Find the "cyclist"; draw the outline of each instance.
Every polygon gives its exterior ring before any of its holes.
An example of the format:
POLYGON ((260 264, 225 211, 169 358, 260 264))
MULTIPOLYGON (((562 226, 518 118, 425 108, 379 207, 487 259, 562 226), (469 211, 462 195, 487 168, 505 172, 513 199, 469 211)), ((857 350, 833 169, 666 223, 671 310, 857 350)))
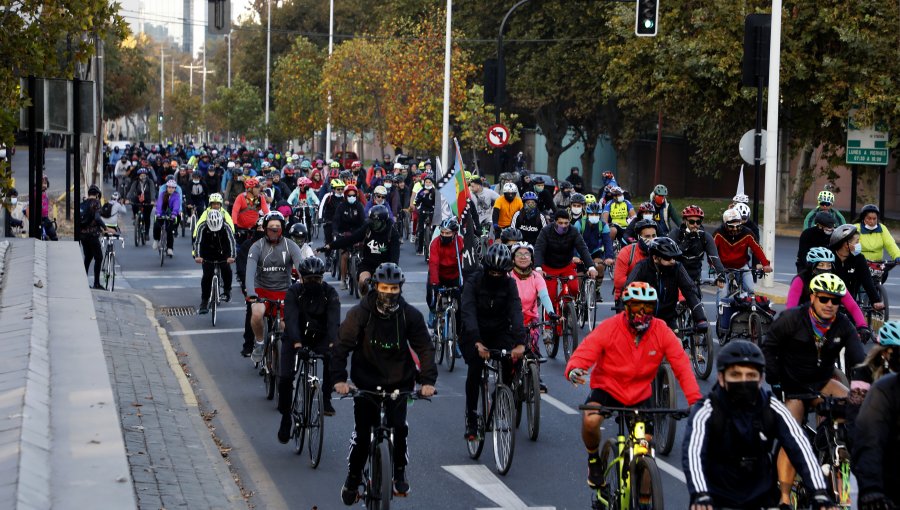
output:
MULTIPOLYGON (((332 222, 335 240, 328 243, 332 245, 343 237, 348 237, 355 231, 365 225, 366 217, 363 204, 358 201, 359 197, 359 191, 355 185, 351 184, 346 186, 344 193, 344 200, 337 204, 332 222)), ((346 290, 348 286, 347 274, 349 258, 349 251, 345 250, 341 252, 340 265, 340 274, 342 282, 341 290, 346 290)), ((345 247, 349 245, 342 243, 340 246, 345 247)))
POLYGON ((253 331, 255 342, 251 356, 253 362, 258 363, 262 360, 264 347, 263 334, 263 316, 275 305, 259 303, 258 298, 273 300, 283 300, 291 282, 292 268, 298 268, 303 258, 300 249, 294 242, 283 235, 286 222, 283 216, 277 212, 272 212, 263 217, 264 237, 255 242, 250 248, 247 260, 245 280, 247 300, 251 305, 251 327, 253 331))
POLYGON ((659 225, 659 236, 667 236, 671 226, 676 229, 681 224, 681 220, 673 204, 668 201, 668 190, 665 185, 657 184, 649 197, 654 207, 653 218, 659 225))
POLYGON ((120 218, 126 213, 127 209, 124 204, 124 199, 121 198, 118 192, 113 192, 109 201, 101 207, 101 216, 104 223, 108 229, 112 229, 118 233, 122 232, 119 222, 120 218))
POLYGON ((617 256, 614 267, 613 293, 616 300, 619 299, 624 289, 629 274, 636 265, 639 262, 647 257, 649 245, 657 236, 657 230, 658 226, 656 222, 652 220, 641 219, 634 222, 634 230, 637 237, 637 242, 627 245, 620 250, 617 256))
POLYGON ((482 270, 471 275, 463 287, 461 304, 462 328, 459 344, 468 368, 466 380, 466 423, 465 436, 469 441, 477 437, 477 405, 485 360, 491 359, 488 349, 505 349, 510 352, 512 363, 502 359, 502 379, 506 382, 511 381, 513 367, 525 353, 525 333, 521 301, 518 292, 517 285, 507 273, 514 267, 509 248, 502 244, 495 243, 489 247, 482 260, 482 270))
POLYGON ((221 212, 226 224, 234 233, 235 229, 235 225, 229 213, 223 206, 223 196, 218 193, 212 193, 208 199, 208 206, 199 217, 193 235, 196 236, 199 225, 206 221, 208 214, 212 209, 221 212))
POLYGON ((804 228, 808 228, 813 226, 814 218, 817 212, 823 211, 832 215, 836 225, 844 225, 846 222, 842 214, 837 209, 833 208, 835 197, 834 193, 828 190, 822 190, 817 197, 818 206, 816 207, 808 213, 803 222, 804 228))
MULTIPOLYGON (((822 399, 800 400, 793 396, 819 393, 829 396, 846 397, 849 389, 834 378, 834 368, 842 349, 844 353, 844 367, 853 367, 864 359, 864 351, 855 327, 847 317, 838 313, 840 299, 848 292, 843 281, 835 274, 825 273, 814 277, 810 283, 811 303, 782 311, 764 335, 762 347, 766 358, 766 365, 770 368, 767 379, 775 394, 785 399, 785 405, 799 424, 808 410, 818 404, 822 399)), ((778 467, 782 504, 789 504, 791 488, 796 472, 783 450, 779 452, 778 467)))
POLYGON ((673 239, 682 251, 681 261, 692 281, 701 282, 703 260, 706 259, 718 275, 717 284, 720 288, 724 288, 724 268, 721 261, 714 241, 711 235, 703 229, 702 224, 704 217, 704 212, 698 205, 690 205, 682 210, 682 227, 671 231, 669 237, 673 239))
MULTIPOLYGON (((377 267, 374 275, 375 289, 349 311, 339 330, 338 339, 333 348, 331 372, 336 393, 345 395, 350 391, 346 367, 347 357, 352 354, 350 377, 356 387, 366 390, 411 391, 418 381, 422 397, 433 396, 437 372, 434 362, 434 348, 422 314, 402 298, 401 293, 405 277, 400 267, 393 263, 384 263, 377 267)), ((341 492, 342 501, 349 506, 356 502, 363 468, 369 451, 371 429, 379 424, 379 408, 367 398, 354 398, 355 427, 351 440, 348 475, 341 492)), ((407 495, 410 488, 406 478, 408 426, 406 422, 407 402, 404 398, 386 401, 386 418, 393 432, 394 494, 407 495)))
POLYGON ((536 176, 534 180, 534 191, 538 197, 537 204, 538 210, 544 215, 548 217, 554 213, 556 208, 554 202, 554 198, 552 192, 548 189, 546 187, 545 179, 541 176, 536 176))
MULTIPOLYGON (((754 238, 751 231, 741 223, 740 213, 734 209, 728 209, 723 214, 723 225, 717 229, 713 237, 723 266, 727 269, 748 269, 751 261, 749 251, 761 262, 755 266, 767 273, 772 272, 772 268, 762 249, 754 238)), ((742 279, 742 287, 747 292, 753 292, 753 279, 750 272, 745 272, 740 275, 742 279)), ((726 288, 718 288, 717 293, 717 305, 726 292, 726 288)))
POLYGON ((237 196, 232 206, 231 215, 237 229, 249 230, 253 228, 260 216, 266 216, 269 212, 269 208, 266 200, 261 197, 261 192, 259 181, 254 177, 244 179, 245 192, 237 196))
MULTIPOLYGON (((886 321, 879 330, 875 345, 867 354, 863 362, 852 369, 846 424, 848 437, 853 438, 858 433, 854 429, 859 410, 873 383, 892 372, 900 372, 900 321, 886 321)), ((848 447, 853 451, 853 444, 848 447)))
POLYGON ((420 255, 424 254, 425 243, 430 241, 430 239, 426 239, 424 234, 426 227, 432 223, 435 207, 436 193, 434 189, 433 178, 429 172, 422 177, 422 189, 415 194, 415 208, 417 212, 416 243, 416 253, 420 255))
POLYGON ((297 244, 300 249, 302 259, 316 256, 310 245, 308 244, 309 236, 307 227, 301 223, 295 223, 288 228, 288 237, 297 244))
MULTIPOLYGON (((260 239, 265 235, 264 222, 264 217, 259 217, 255 228, 248 234, 247 239, 242 242, 238 248, 235 263, 236 275, 241 287, 241 291, 246 299, 247 294, 245 285, 246 279, 246 270, 248 257, 250 248, 260 239)), ((251 326, 252 310, 252 306, 250 302, 245 300, 245 318, 243 338, 243 343, 241 353, 242 357, 249 357, 254 347, 254 334, 251 326)))
POLYGON ((626 226, 636 217, 636 212, 631 202, 625 199, 624 190, 618 186, 614 186, 609 190, 613 200, 608 201, 603 208, 602 215, 603 222, 608 224, 610 228, 610 235, 614 238, 620 239, 626 226))
POLYGON ((515 244, 523 241, 523 237, 522 232, 514 227, 510 226, 502 230, 500 236, 500 243, 510 248, 515 244))
POLYGON ((327 193, 322 197, 319 205, 318 214, 319 221, 323 223, 324 238, 326 243, 334 240, 333 221, 338 205, 344 202, 344 190, 346 186, 342 180, 338 179, 333 179, 330 183, 331 191, 327 193))
POLYGON ((286 201, 291 194, 291 190, 286 183, 282 181, 281 173, 277 170, 272 170, 269 174, 271 181, 271 186, 275 191, 274 201, 277 202, 286 201))
POLYGON ((512 219, 514 214, 523 208, 523 204, 521 199, 518 195, 518 188, 512 182, 508 182, 502 185, 502 195, 495 200, 493 208, 491 220, 494 230, 495 236, 499 236, 500 232, 512 224, 512 219))
POLYGON ((570 205, 570 198, 573 192, 573 186, 571 182, 563 180, 558 183, 558 191, 553 198, 554 210, 565 209, 570 205))
POLYGON ((455 217, 446 218, 441 224, 439 236, 431 241, 428 264, 428 284, 426 290, 426 301, 430 311, 429 324, 433 327, 437 301, 437 287, 443 287, 455 288, 454 297, 458 299, 463 277, 460 272, 464 246, 463 238, 459 234, 460 226, 455 217))
POLYGON ((201 281, 201 304, 199 310, 200 315, 208 313, 208 307, 211 291, 211 285, 216 265, 220 266, 223 282, 223 302, 229 302, 231 297, 232 273, 230 264, 234 262, 236 255, 236 244, 231 226, 226 224, 224 211, 217 209, 212 209, 204 212, 205 219, 202 223, 198 222, 194 239, 192 254, 196 263, 202 264, 203 274, 201 281))
POLYGON ((684 437, 682 451, 683 466, 691 498, 691 510, 713 510, 718 508, 751 509, 771 508, 777 505, 778 496, 773 482, 777 474, 771 453, 776 442, 784 447, 792 461, 801 468, 801 475, 813 497, 813 509, 835 508, 826 490, 825 481, 808 439, 778 398, 761 385, 766 363, 763 353, 755 344, 744 340, 733 340, 724 346, 717 355, 717 382, 705 398, 694 404, 684 437))
POLYGON ((146 169, 142 168, 137 171, 138 178, 132 183, 126 198, 132 203, 132 211, 136 218, 140 210, 143 215, 143 225, 145 237, 149 235, 150 221, 154 205, 156 201, 157 190, 154 184, 150 180, 146 169))
MULTIPOLYGON (((592 260, 591 255, 580 233, 576 229, 571 228, 568 214, 565 209, 559 209, 555 214, 555 222, 544 227, 539 234, 535 248, 535 260, 536 270, 544 275, 565 277, 577 275, 577 264, 592 260)), ((578 280, 574 278, 566 282, 569 293, 574 296, 578 295, 578 280)), ((552 282, 548 289, 551 301, 557 307, 557 287, 556 282, 552 282)), ((592 265, 588 269, 588 273, 593 279, 599 273, 592 265)), ((554 308, 555 313, 560 312, 554 308)))
POLYGON ((845 224, 836 228, 832 234, 830 248, 835 255, 834 268, 833 273, 842 279, 852 297, 859 296, 860 285, 864 289, 874 310, 884 310, 884 304, 878 291, 874 284, 866 259, 862 254, 862 249, 859 232, 854 225, 845 224))
POLYGON ((374 188, 372 196, 372 200, 365 205, 365 215, 368 216, 371 209, 377 205, 382 205, 387 208, 391 221, 394 221, 395 217, 390 205, 387 201, 388 192, 386 187, 383 185, 379 185, 374 188))
MULTIPOLYGON (((358 274, 358 287, 362 296, 366 295, 369 289, 369 280, 377 267, 384 263, 398 263, 400 245, 398 231, 393 228, 387 207, 383 205, 372 207, 367 220, 363 220, 363 224, 347 234, 324 246, 323 251, 347 248, 358 243, 362 244, 358 274)), ((346 268, 342 266, 342 271, 346 274, 346 268)))
MULTIPOLYGON (((587 372, 591 370, 590 381, 591 392, 585 403, 614 407, 646 407, 649 403, 652 391, 651 385, 664 358, 670 363, 689 404, 697 402, 702 396, 681 342, 662 320, 654 318, 658 292, 645 282, 633 282, 626 287, 622 296, 625 310, 601 322, 574 351, 564 371, 565 377, 575 385, 585 384, 587 372)), ((600 429, 604 418, 599 413, 587 411, 583 413, 581 436, 588 453, 588 485, 593 488, 600 488, 607 502, 611 499, 604 478, 605 466, 601 466, 598 449, 601 443, 600 429)))
POLYGON ((153 249, 157 250, 159 240, 161 235, 162 219, 168 218, 166 234, 167 249, 166 253, 169 258, 173 257, 174 235, 177 224, 177 218, 181 211, 181 198, 179 193, 177 193, 177 185, 175 179, 167 181, 165 191, 157 197, 156 210, 156 218, 153 229, 153 249))
MULTIPOLYGON (((520 300, 522 304, 523 323, 526 326, 540 319, 539 303, 548 311, 553 309, 544 278, 534 271, 534 250, 532 245, 524 241, 514 245, 511 252, 513 259, 513 267, 509 274, 516 283, 520 300)), ((540 356, 539 344, 538 340, 539 330, 533 329, 525 350, 538 357, 540 356)), ((547 314, 551 320, 555 320, 559 317, 551 311, 547 314)), ((541 392, 547 392, 546 386, 541 382, 541 392)))
POLYGON ((585 211, 584 213, 586 199, 583 194, 577 192, 572 194, 568 210, 569 214, 570 223, 579 233, 583 232, 586 220, 585 211))
POLYGON ((324 414, 331 417, 336 413, 331 401, 331 393, 334 385, 331 381, 330 362, 331 346, 336 341, 340 322, 340 299, 335 289, 323 280, 326 265, 317 256, 303 258, 299 268, 300 281, 295 282, 286 293, 284 310, 285 326, 281 350, 281 363, 279 371, 278 387, 279 391, 278 409, 282 415, 277 437, 283 445, 290 440, 292 423, 291 408, 294 393, 295 361, 299 349, 305 347, 318 354, 324 355, 322 388, 324 403, 324 414))
POLYGON ((829 213, 821 211, 814 216, 815 225, 802 231, 799 240, 796 264, 798 273, 805 268, 807 255, 810 250, 815 247, 828 247, 830 244, 830 238, 835 228, 835 224, 833 216, 829 213))
POLYGON ((240 194, 246 189, 244 181, 251 177, 252 167, 250 163, 247 163, 242 166, 237 166, 231 170, 230 175, 232 176, 224 185, 222 192, 225 199, 225 205, 230 209, 240 194))
POLYGON ((612 244, 609 226, 601 221, 601 209, 598 202, 586 204, 586 211, 587 221, 584 225, 584 230, 581 232, 592 258, 595 267, 598 271, 597 284, 598 289, 603 280, 605 267, 613 265, 615 253, 612 244))
POLYGON ((103 221, 100 212, 101 207, 100 200, 102 195, 100 188, 95 185, 91 185, 88 190, 87 199, 81 203, 79 214, 81 230, 81 243, 84 254, 84 266, 87 273, 93 260, 94 266, 94 282, 92 288, 100 290, 104 289, 100 283, 100 276, 103 253, 99 237, 108 230, 103 221))
POLYGON ((513 215, 511 225, 522 233, 523 240, 533 245, 536 241, 539 233, 547 224, 547 221, 543 214, 538 210, 538 195, 533 191, 528 191, 523 194, 522 198, 524 207, 513 215))
POLYGON ((880 222, 880 211, 876 205, 868 204, 863 207, 854 225, 860 233, 860 240, 863 256, 870 261, 879 261, 883 259, 885 250, 889 257, 896 262, 900 262, 900 249, 886 225, 880 222))
POLYGON ((636 242, 638 237, 634 230, 636 223, 640 220, 645 220, 654 221, 654 207, 652 202, 644 202, 639 204, 635 218, 628 225, 625 229, 620 239, 621 242, 625 244, 630 244, 636 242))

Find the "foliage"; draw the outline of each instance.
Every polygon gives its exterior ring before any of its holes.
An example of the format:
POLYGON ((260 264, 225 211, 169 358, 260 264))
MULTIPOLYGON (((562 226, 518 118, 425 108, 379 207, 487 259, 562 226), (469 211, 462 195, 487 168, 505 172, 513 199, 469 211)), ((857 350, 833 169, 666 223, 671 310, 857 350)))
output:
POLYGON ((200 127, 200 121, 202 121, 201 97, 191 95, 188 83, 180 82, 175 85, 175 92, 171 96, 167 95, 167 106, 164 119, 164 128, 167 136, 173 135, 179 137, 197 132, 200 127))
POLYGON ((222 86, 217 87, 217 99, 207 104, 208 117, 214 117, 222 124, 221 129, 234 133, 248 136, 256 134, 260 130, 263 112, 263 108, 260 101, 261 95, 259 90, 242 79, 238 78, 232 81, 232 87, 222 86))
MULTIPOLYGON (((459 140, 462 147, 467 150, 482 151, 491 151, 492 147, 487 142, 487 130, 496 122, 495 109, 493 105, 485 105, 483 100, 484 88, 479 84, 474 84, 467 90, 465 102, 459 112, 455 117, 456 123, 459 129, 459 140)), ((522 125, 517 114, 501 112, 500 122, 506 126, 510 132, 509 144, 517 143, 520 139, 522 125)))
POLYGON ((112 37, 107 38, 104 47, 104 103, 103 112, 106 119, 115 119, 135 113, 146 106, 150 89, 150 62, 146 57, 149 41, 145 36, 136 38, 129 36, 120 42, 112 37))
POLYGON ((324 54, 305 37, 300 36, 295 41, 290 51, 282 55, 275 64, 272 78, 274 85, 274 96, 275 130, 287 138, 297 138, 303 141, 310 140, 321 126, 325 110, 320 100, 319 85, 322 75, 322 67, 324 63, 324 54))

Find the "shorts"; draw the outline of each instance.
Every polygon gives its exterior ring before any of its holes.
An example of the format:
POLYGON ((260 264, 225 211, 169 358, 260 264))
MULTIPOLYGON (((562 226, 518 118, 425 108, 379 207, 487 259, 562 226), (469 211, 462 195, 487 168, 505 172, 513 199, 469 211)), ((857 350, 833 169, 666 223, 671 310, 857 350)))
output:
POLYGON ((627 405, 619 401, 610 394, 604 390, 599 388, 593 388, 585 401, 585 404, 596 403, 604 407, 617 407, 640 408, 645 408, 650 407, 652 397, 635 404, 627 405))
MULTIPOLYGON (((279 311, 283 314, 283 309, 284 307, 283 302, 286 295, 286 291, 273 291, 261 288, 256 288, 255 291, 256 296, 263 299, 274 301, 282 301, 279 311)), ((266 302, 265 305, 266 306, 265 315, 273 315, 275 312, 275 304, 271 302, 266 302)))

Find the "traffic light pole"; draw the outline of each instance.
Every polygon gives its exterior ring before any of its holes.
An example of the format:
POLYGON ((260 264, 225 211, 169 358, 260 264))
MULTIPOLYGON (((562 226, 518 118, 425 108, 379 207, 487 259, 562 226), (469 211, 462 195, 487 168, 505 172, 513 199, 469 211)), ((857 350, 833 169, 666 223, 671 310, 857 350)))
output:
MULTIPOLYGON (((514 11, 530 0, 520 0, 509 9, 503 18, 500 26, 497 43, 497 72, 495 102, 495 123, 501 124, 501 110, 506 101, 506 80, 505 65, 503 47, 503 37, 507 20, 514 11)), ((495 181, 499 183, 499 175, 501 172, 501 158, 500 149, 494 149, 495 161, 495 181)))

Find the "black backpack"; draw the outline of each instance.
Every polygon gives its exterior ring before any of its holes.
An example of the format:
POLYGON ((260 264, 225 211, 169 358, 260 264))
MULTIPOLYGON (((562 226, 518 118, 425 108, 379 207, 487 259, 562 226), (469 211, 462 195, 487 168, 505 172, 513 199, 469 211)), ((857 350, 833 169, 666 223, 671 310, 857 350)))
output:
POLYGON ((80 227, 83 229, 90 227, 94 219, 96 210, 96 200, 90 199, 81 203, 80 207, 79 220, 80 227))
POLYGON ((112 215, 112 211, 113 207, 111 202, 107 202, 101 207, 100 212, 101 216, 105 218, 110 218, 112 215))

